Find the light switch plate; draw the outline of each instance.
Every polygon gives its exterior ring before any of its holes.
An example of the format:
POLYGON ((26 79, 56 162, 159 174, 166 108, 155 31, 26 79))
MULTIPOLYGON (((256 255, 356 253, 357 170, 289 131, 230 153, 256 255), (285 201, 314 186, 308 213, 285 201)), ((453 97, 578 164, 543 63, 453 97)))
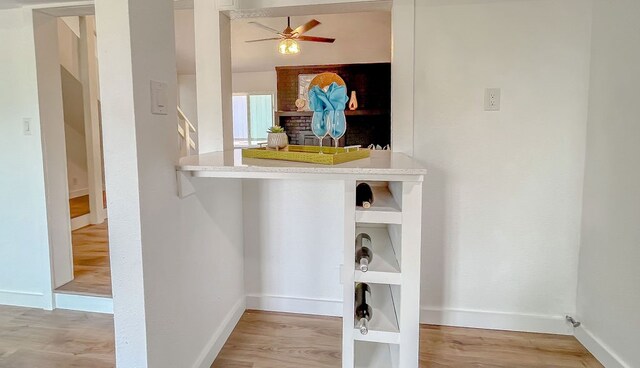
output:
POLYGON ((155 81, 152 80, 150 83, 151 87, 151 110, 152 114, 161 115, 167 115, 168 113, 167 83, 155 81))
POLYGON ((487 88, 485 91, 484 105, 485 111, 500 111, 501 92, 500 88, 487 88))

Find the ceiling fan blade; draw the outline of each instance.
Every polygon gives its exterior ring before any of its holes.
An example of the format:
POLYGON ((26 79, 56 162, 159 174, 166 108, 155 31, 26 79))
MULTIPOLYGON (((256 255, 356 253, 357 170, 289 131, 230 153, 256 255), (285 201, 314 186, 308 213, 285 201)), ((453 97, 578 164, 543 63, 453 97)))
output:
POLYGON ((260 39, 244 41, 247 43, 250 43, 266 41, 278 40, 282 39, 280 37, 276 37, 274 38, 270 38, 260 39))
POLYGON ((269 31, 273 33, 280 34, 281 32, 275 29, 254 21, 250 21, 249 24, 252 24, 265 30, 269 31))
POLYGON ((294 39, 296 39, 300 41, 319 42, 328 43, 332 43, 336 40, 332 38, 317 37, 311 36, 299 36, 294 39))
POLYGON ((314 19, 313 19, 308 22, 294 29, 292 33, 296 34, 301 35, 306 32, 307 32, 313 28, 320 24, 320 22, 314 19))

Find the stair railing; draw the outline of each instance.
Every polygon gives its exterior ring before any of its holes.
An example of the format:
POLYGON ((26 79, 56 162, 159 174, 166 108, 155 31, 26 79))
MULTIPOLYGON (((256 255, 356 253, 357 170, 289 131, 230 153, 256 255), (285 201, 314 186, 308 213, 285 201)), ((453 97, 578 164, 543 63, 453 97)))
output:
POLYGON ((197 150, 196 144, 192 137, 196 133, 196 129, 186 116, 179 106, 177 108, 178 117, 179 121, 177 127, 178 132, 181 138, 181 156, 189 156, 196 152, 197 150))

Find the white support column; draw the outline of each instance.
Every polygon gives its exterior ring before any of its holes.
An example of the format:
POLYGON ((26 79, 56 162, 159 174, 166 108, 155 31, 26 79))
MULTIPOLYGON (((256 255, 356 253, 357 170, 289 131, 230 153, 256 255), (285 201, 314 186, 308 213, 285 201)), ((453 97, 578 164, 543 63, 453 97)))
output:
POLYGON ((394 0, 392 6, 392 60, 391 67, 392 87, 391 96, 392 128, 392 150, 413 156, 414 126, 414 63, 415 17, 415 0, 394 0))
POLYGON ((401 268, 402 272, 401 303, 399 327, 400 331, 400 368, 419 368, 419 335, 420 329, 419 324, 420 312, 421 240, 421 232, 422 224, 421 220, 422 208, 422 182, 402 182, 402 222, 401 239, 402 243, 401 268))
POLYGON ((86 146, 89 195, 90 201, 90 223, 97 224, 104 222, 105 214, 103 201, 102 148, 100 129, 100 121, 98 101, 99 97, 98 69, 96 53, 95 25, 93 19, 82 16, 80 20, 79 60, 81 81, 83 88, 84 119, 86 146))
MULTIPOLYGON (((149 354, 143 266, 140 172, 140 155, 138 141, 138 129, 153 126, 158 130, 165 125, 174 128, 177 120, 176 109, 168 108, 169 112, 173 111, 173 120, 170 124, 166 118, 150 114, 150 82, 148 74, 158 74, 157 66, 151 60, 163 41, 174 43, 173 38, 165 41, 157 29, 165 30, 156 24, 160 19, 152 19, 157 13, 157 7, 173 7, 172 0, 95 0, 97 33, 101 36, 98 46, 100 84, 101 92, 106 176, 110 199, 109 241, 114 301, 114 317, 116 346, 116 366, 143 368, 149 367, 149 354), (138 47, 134 54, 133 45, 138 47)), ((162 73, 159 80, 163 80, 166 76, 162 73)), ((147 128, 146 133, 153 133, 151 129, 147 128)), ((173 23, 165 26, 173 28, 173 23)))
POLYGON ((198 122, 198 145, 200 153, 219 151, 233 148, 233 140, 231 63, 230 30, 230 19, 219 11, 214 0, 194 0, 194 9, 195 42, 198 122))

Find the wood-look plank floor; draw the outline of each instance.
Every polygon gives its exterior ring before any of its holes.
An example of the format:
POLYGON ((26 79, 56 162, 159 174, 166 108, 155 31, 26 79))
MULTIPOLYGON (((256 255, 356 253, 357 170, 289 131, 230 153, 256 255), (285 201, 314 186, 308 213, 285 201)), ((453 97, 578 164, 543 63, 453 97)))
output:
POLYGON ((338 318, 252 311, 246 311, 221 351, 211 368, 276 368, 300 368, 341 367, 341 341, 342 319, 338 318))
MULTIPOLYGON (((247 310, 211 368, 295 368, 299 367, 314 368, 339 367, 341 362, 341 319, 334 318, 251 311, 247 310)), ((421 325, 420 368, 458 367, 556 367, 560 368, 577 367, 603 367, 574 337, 553 335, 421 325)))
POLYGON ((109 315, 57 310, 51 312, 35 309, 0 306, 0 367, 7 368, 88 368, 102 368, 113 367, 115 360, 113 318, 109 315))
MULTIPOLYGON (((49 312, 40 310, 0 306, 0 367, 14 368, 113 367, 115 363, 114 348, 113 317, 108 315, 66 311, 49 312)), ((340 367, 341 357, 341 320, 337 318, 248 311, 243 316, 211 368, 330 368, 340 367)), ((573 337, 565 336, 422 325, 421 333, 420 368, 457 367, 603 367, 573 337)))
POLYGON ((58 288, 56 291, 78 294, 84 294, 106 296, 112 296, 109 250, 108 231, 108 222, 106 221, 102 224, 89 226, 73 231, 72 236, 74 267, 74 280, 58 288))
MULTIPOLYGON (((71 219, 85 215, 90 213, 90 206, 89 195, 88 195, 78 197, 69 199, 70 215, 71 219)), ((103 205, 106 209, 106 192, 103 192, 103 205)))
POLYGON ((90 213, 89 195, 79 196, 81 197, 71 198, 69 201, 70 213, 70 217, 73 218, 79 217, 90 213))

